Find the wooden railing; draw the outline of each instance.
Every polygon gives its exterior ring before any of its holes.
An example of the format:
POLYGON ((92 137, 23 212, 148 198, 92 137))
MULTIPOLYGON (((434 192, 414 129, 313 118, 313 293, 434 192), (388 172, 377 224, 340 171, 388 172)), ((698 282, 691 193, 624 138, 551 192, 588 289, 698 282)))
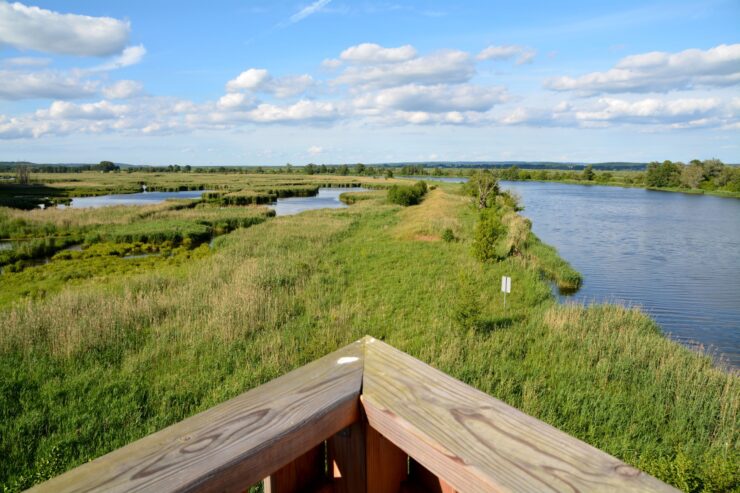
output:
POLYGON ((150 491, 158 493, 188 491, 241 492, 264 480, 264 491, 271 493, 354 493, 546 491, 676 491, 669 486, 603 452, 517 410, 369 336, 231 400, 34 487, 31 491, 42 493, 150 491))

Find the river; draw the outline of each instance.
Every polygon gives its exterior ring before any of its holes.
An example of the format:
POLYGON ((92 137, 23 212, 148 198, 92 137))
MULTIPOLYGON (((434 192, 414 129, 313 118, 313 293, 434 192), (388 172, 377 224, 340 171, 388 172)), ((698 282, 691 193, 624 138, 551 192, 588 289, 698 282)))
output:
POLYGON ((525 208, 523 214, 532 220, 534 232, 545 242, 555 247, 585 278, 582 288, 571 296, 560 295, 561 301, 594 302, 614 302, 640 307, 652 316, 671 337, 690 346, 702 346, 714 355, 719 355, 732 366, 740 368, 740 200, 688 194, 652 191, 642 189, 535 182, 501 182, 502 188, 513 191, 520 195, 525 208))

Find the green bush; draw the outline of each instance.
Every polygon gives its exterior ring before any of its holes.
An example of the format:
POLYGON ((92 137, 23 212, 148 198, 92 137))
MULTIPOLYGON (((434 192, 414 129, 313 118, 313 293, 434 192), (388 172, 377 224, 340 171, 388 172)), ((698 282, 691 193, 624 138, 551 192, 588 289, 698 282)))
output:
POLYGON ((445 242, 452 242, 456 240, 454 233, 451 228, 447 228, 443 231, 442 238, 445 242))
POLYGON ((186 240, 196 243, 208 240, 211 235, 211 227, 184 220, 156 220, 147 222, 124 225, 118 225, 102 228, 85 236, 85 243, 89 244, 104 241, 115 243, 161 243, 168 241, 178 245, 186 240))
MULTIPOLYGON (((54 253, 80 241, 78 237, 70 236, 55 238, 40 238, 29 240, 15 242, 14 248, 7 250, 0 250, 0 266, 13 264, 17 262, 47 257, 53 255, 54 253)), ((18 264, 19 267, 23 264, 18 264)))
POLYGON ((474 233, 473 250, 474 256, 482 261, 500 260, 506 257, 509 252, 505 251, 506 246, 505 241, 507 233, 507 228, 502 222, 497 210, 492 209, 485 209, 480 212, 480 217, 476 225, 474 233))
POLYGON ((411 186, 403 185, 393 185, 388 191, 388 200, 392 203, 404 206, 418 205, 427 192, 427 186, 424 181, 420 181, 411 186))

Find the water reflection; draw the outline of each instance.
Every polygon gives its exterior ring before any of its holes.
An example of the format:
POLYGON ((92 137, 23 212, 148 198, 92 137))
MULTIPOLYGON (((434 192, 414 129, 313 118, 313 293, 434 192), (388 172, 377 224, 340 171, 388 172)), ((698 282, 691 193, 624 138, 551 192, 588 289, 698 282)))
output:
MULTIPOLYGON (((68 207, 75 208, 93 208, 118 205, 151 205, 159 203, 169 199, 199 199, 206 191, 155 192, 145 192, 126 194, 118 194, 90 197, 83 197, 73 198, 68 207)), ((59 207, 65 207, 60 205, 59 207)))
POLYGON ((339 197, 342 193, 367 191, 367 189, 360 187, 352 187, 350 188, 320 188, 318 194, 312 197, 295 197, 278 199, 276 203, 270 206, 275 210, 277 216, 292 215, 308 210, 331 208, 343 208, 348 206, 339 200, 339 197))

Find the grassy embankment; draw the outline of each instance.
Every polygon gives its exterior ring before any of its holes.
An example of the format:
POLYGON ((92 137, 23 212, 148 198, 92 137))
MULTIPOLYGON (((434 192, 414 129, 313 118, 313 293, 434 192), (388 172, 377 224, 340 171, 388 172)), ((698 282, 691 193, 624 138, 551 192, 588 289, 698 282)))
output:
POLYGON ((713 367, 711 361, 663 337, 653 322, 638 311, 609 306, 557 306, 540 271, 555 277, 571 275, 543 256, 537 266, 527 256, 537 256, 537 243, 531 237, 521 253, 498 263, 482 264, 471 256, 471 241, 477 214, 465 199, 446 186, 430 192, 421 205, 404 208, 387 204, 379 191, 348 209, 281 217, 217 238, 211 254, 184 264, 159 266, 155 271, 68 287, 49 297, 4 308, 0 323, 0 481, 11 491, 33 484, 243 392, 369 333, 468 383, 688 491, 730 491, 738 488, 738 376, 713 367), (503 310, 498 285, 503 273, 514 278, 507 311, 503 310), (448 229, 454 234, 452 241, 440 241, 448 229))

